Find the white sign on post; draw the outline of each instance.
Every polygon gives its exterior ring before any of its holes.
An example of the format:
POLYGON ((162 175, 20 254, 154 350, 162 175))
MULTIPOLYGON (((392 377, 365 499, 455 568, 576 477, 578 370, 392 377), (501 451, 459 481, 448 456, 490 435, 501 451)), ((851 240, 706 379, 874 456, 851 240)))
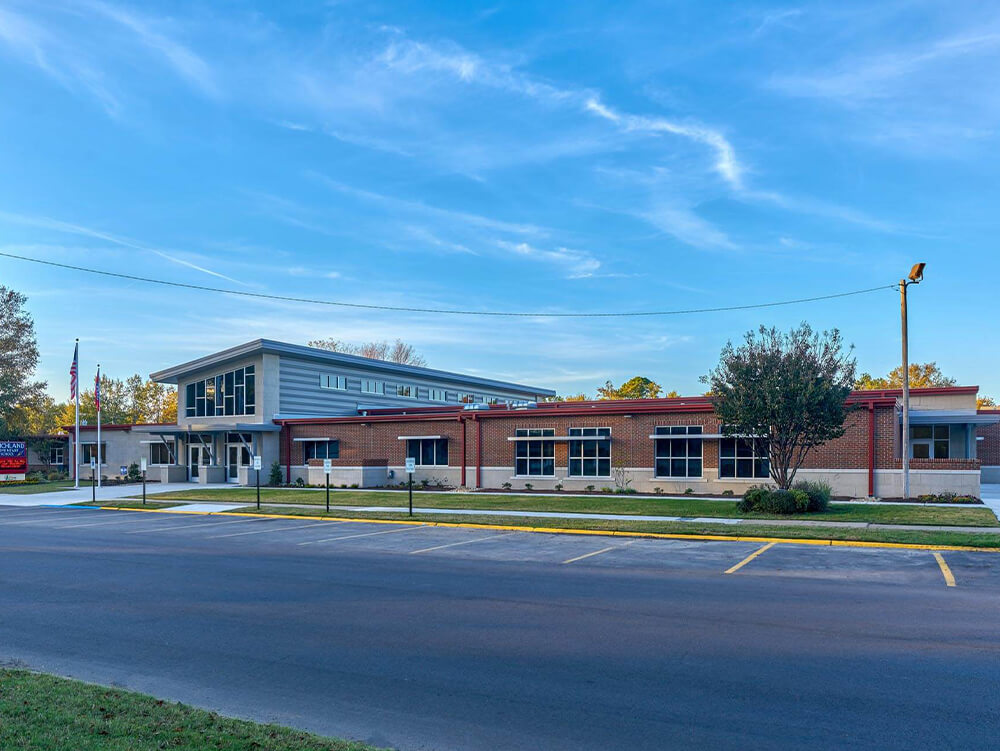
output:
POLYGON ((406 463, 405 467, 407 473, 411 474, 415 472, 415 458, 411 457, 406 458, 406 463))
POLYGON ((142 472, 146 472, 147 470, 147 460, 143 457, 140 462, 140 471, 142 472))
POLYGON ((262 468, 262 461, 261 456, 255 455, 253 458, 253 469, 256 471, 260 471, 262 468))
POLYGON ((329 459, 323 459, 323 470, 325 474, 329 475, 332 471, 332 461, 329 459))
POLYGON ((90 463, 90 468, 92 471, 96 469, 96 460, 95 458, 91 458, 90 463))

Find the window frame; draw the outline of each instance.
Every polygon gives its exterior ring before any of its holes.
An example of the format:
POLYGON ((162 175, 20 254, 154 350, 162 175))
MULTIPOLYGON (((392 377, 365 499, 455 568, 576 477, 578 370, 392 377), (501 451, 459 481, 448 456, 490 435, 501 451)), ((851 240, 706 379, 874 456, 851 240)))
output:
POLYGON ((250 364, 185 384, 185 417, 252 416, 256 414, 256 376, 255 365, 250 364))
POLYGON ((554 458, 555 432, 554 428, 520 428, 515 430, 515 438, 537 438, 537 440, 525 441, 515 441, 514 462, 514 473, 516 478, 542 478, 555 477, 555 462, 554 458), (531 472, 532 462, 537 462, 539 472, 531 472))
POLYGON ((916 425, 910 426, 910 433, 909 450, 911 459, 950 459, 951 429, 951 424, 929 424, 927 425, 916 425), (928 428, 930 435, 926 438, 913 438, 914 434, 918 428, 928 428), (915 450, 917 446, 926 447, 929 455, 925 457, 918 457, 915 450), (943 456, 940 455, 939 444, 944 444, 943 456), (939 436, 940 432, 944 432, 944 437, 939 436))
POLYGON ((149 443, 149 466, 168 466, 174 463, 170 459, 172 453, 175 453, 175 447, 170 446, 162 442, 149 443), (154 448, 157 452, 162 451, 166 453, 166 461, 156 461, 154 458, 154 448), (170 450, 174 447, 174 451, 170 450))
POLYGON ((406 440, 406 458, 415 458, 416 466, 429 467, 449 467, 449 449, 447 436, 440 438, 411 438, 406 440), (431 448, 429 453, 433 456, 433 461, 429 463, 424 461, 428 454, 427 447, 431 448))
MULTIPOLYGON (((92 458, 96 458, 94 455, 96 450, 97 442, 93 442, 81 443, 80 447, 81 459, 81 464, 85 465, 89 465, 92 458)), ((101 458, 100 466, 107 466, 107 445, 106 441, 102 441, 100 454, 101 458)))
POLYGON ((719 478, 727 480, 753 480, 766 479, 770 478, 769 465, 769 451, 768 438, 750 438, 733 436, 719 439, 719 478), (751 474, 739 474, 740 461, 747 461, 751 461, 751 474), (733 474, 723 474, 723 462, 733 462, 733 474), (733 455, 724 454, 724 442, 733 441, 733 455), (740 451, 745 449, 749 443, 750 453, 741 455, 740 451), (763 453, 757 449, 762 446, 763 453), (763 474, 759 471, 764 467, 763 474))
POLYGON ((417 386, 411 383, 395 383, 396 396, 399 398, 416 399, 417 397, 417 386))
POLYGON ((319 373, 319 388, 325 390, 348 391, 348 381, 347 376, 331 373, 319 373))
POLYGON ((360 389, 362 394, 379 395, 385 395, 385 382, 377 379, 361 379, 361 384, 360 389), (373 386, 373 388, 368 387, 373 386))
POLYGON ((611 477, 611 451, 612 431, 611 427, 598 427, 587 426, 568 428, 569 437, 580 436, 568 441, 567 458, 567 477, 582 479, 606 479, 611 477), (583 472, 586 463, 593 460, 596 470, 596 474, 587 474, 583 472), (588 456, 585 444, 593 444, 593 455, 588 456), (574 472, 574 464, 579 466, 580 472, 574 472), (607 473, 602 473, 601 470, 606 463, 607 473), (602 448, 606 449, 606 455, 602 455, 602 448), (596 431, 589 434, 582 431, 596 431))
POLYGON ((54 465, 63 465, 65 462, 65 445, 58 445, 50 448, 49 453, 49 464, 54 465), (54 458, 58 455, 58 459, 54 458))
POLYGON ((664 425, 654 427, 654 435, 660 436, 662 431, 668 431, 663 433, 663 438, 654 438, 654 477, 658 479, 699 479, 704 477, 704 437, 704 425, 664 425), (675 474, 673 470, 679 461, 683 463, 685 474, 675 474), (661 475, 660 462, 665 462, 670 473, 661 475), (675 445, 683 443, 684 454, 674 453, 675 445), (691 448, 693 443, 698 443, 698 454, 694 455, 691 448), (692 473, 692 467, 696 465, 698 472, 692 473), (669 449, 665 452, 661 452, 665 448, 669 449))
POLYGON ((308 465, 311 460, 340 459, 339 443, 339 439, 331 439, 326 441, 303 441, 302 445, 303 463, 308 465), (316 450, 322 445, 325 451, 321 452, 316 450))

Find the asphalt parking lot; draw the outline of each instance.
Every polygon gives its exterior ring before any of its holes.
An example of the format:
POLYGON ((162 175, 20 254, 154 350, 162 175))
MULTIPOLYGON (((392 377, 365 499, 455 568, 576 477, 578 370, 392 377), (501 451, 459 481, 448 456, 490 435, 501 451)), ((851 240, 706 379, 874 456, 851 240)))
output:
POLYGON ((1000 727, 1000 650, 995 613, 1000 612, 1000 553, 918 550, 568 535, 376 523, 58 508, 0 509, 0 660, 198 704, 224 712, 404 749, 800 748, 805 745, 867 748, 993 747, 1000 727))

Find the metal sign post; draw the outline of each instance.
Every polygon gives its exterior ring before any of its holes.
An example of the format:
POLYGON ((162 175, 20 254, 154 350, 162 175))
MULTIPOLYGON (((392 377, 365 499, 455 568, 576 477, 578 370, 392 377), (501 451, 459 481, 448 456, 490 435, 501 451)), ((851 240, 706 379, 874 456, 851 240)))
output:
POLYGON ((142 475, 142 504, 145 505, 146 503, 146 483, 147 461, 145 458, 141 459, 140 467, 142 475))
POLYGON ((409 508, 409 516, 413 516, 413 474, 415 470, 415 458, 409 456, 406 460, 406 471, 408 475, 408 486, 409 508))
POLYGON ((332 471, 332 461, 329 459, 324 459, 323 468, 325 476, 326 490, 326 513, 330 514, 330 475, 332 471))
POLYGON ((96 461, 92 456, 90 463, 92 474, 92 502, 96 502, 96 478, 95 474, 96 466, 96 461))
POLYGON ((256 500, 257 510, 260 510, 260 473, 262 465, 262 461, 260 455, 255 455, 253 458, 253 467, 255 471, 256 479, 256 500))

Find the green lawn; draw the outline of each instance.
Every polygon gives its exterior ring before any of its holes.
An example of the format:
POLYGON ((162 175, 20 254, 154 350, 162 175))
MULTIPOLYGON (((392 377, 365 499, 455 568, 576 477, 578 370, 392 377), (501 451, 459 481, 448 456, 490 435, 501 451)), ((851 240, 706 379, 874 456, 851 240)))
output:
MULTIPOLYGON (((73 488, 73 480, 66 480, 68 481, 44 482, 34 484, 16 485, 6 485, 0 484, 0 496, 7 494, 22 495, 42 493, 68 489, 73 488)), ((85 484, 81 481, 81 488, 85 484)))
MULTIPOLYGON (((484 515, 415 514, 412 518, 405 513, 391 512, 364 513, 336 511, 330 513, 330 517, 471 524, 484 524, 533 528, 549 528, 671 534, 702 535, 706 534, 730 537, 751 537, 835 540, 933 545, 966 546, 1000 550, 1000 533, 959 533, 955 532, 878 529, 874 530, 844 527, 778 527, 771 525, 730 525, 706 523, 629 521, 496 516, 484 515)), ((261 514, 291 514, 321 518, 327 515, 322 508, 290 509, 286 506, 262 506, 261 514)))
MULTIPOLYGON (((940 507, 893 504, 831 504, 828 512, 788 517, 760 514, 740 514, 736 508, 736 501, 699 500, 687 498, 655 498, 572 496, 550 497, 531 495, 470 493, 454 494, 422 492, 414 494, 414 504, 428 508, 539 511, 704 517, 757 518, 761 519, 796 518, 820 521, 866 522, 893 524, 920 524, 954 526, 997 526, 998 520, 988 508, 981 506, 940 507)), ((193 488, 188 490, 150 495, 158 501, 173 500, 223 501, 255 503, 255 488, 193 488)), ((406 493, 340 490, 331 493, 331 505, 388 506, 407 505, 406 493)), ((326 504, 323 490, 261 488, 261 498, 263 503, 326 504)))
POLYGON ((4 751, 158 751, 162 749, 181 751, 203 751, 207 749, 225 749, 229 751, 376 751, 372 747, 358 743, 325 738, 283 727, 227 718, 181 704, 162 701, 146 695, 20 670, 0 669, 0 748, 4 751))

